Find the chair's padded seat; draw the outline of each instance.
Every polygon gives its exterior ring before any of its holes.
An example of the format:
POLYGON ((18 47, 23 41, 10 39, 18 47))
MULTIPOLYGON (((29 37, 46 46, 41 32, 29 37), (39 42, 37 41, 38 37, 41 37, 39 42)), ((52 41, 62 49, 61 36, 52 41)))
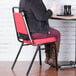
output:
MULTIPOLYGON (((32 39, 33 44, 35 45, 47 43, 54 42, 56 42, 56 38, 54 37, 48 37, 48 38, 36 39, 32 39)), ((31 44, 30 41, 31 40, 24 40, 24 43, 31 44)))

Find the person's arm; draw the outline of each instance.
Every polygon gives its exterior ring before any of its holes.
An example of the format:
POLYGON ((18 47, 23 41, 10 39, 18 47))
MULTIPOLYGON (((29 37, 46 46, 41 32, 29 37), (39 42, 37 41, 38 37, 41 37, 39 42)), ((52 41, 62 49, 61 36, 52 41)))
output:
POLYGON ((44 21, 48 20, 52 15, 52 11, 50 10, 46 10, 46 8, 43 3, 42 1, 38 0, 33 0, 30 4, 31 10, 34 14, 34 16, 35 16, 37 20, 44 21), (34 1, 34 2, 33 3, 33 1, 34 1))

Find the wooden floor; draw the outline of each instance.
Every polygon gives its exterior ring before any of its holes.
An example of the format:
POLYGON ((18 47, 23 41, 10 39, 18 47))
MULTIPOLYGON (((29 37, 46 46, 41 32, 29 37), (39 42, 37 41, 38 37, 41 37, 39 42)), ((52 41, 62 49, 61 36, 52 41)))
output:
MULTIPOLYGON (((40 67, 38 62, 34 62, 33 66, 29 75, 30 76, 76 76, 76 68, 63 69, 59 69, 57 72, 55 69, 56 68, 53 68, 43 62, 42 66, 40 67)), ((11 70, 12 62, 0 62, 0 76, 26 76, 26 72, 28 68, 30 62, 17 62, 13 71, 11 70)))

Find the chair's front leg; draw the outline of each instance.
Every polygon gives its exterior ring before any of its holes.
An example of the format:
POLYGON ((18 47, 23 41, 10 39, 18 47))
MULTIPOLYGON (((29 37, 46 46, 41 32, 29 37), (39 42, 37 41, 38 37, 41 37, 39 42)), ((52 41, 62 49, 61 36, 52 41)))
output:
POLYGON ((30 65, 26 74, 26 76, 28 76, 28 75, 30 71, 34 61, 36 56, 39 49, 39 46, 37 46, 37 48, 32 60, 30 65))
POLYGON ((57 55, 57 51, 55 41, 54 44, 55 55, 56 67, 56 71, 58 71, 58 66, 57 55))
POLYGON ((40 65, 42 65, 41 54, 41 50, 39 45, 39 59, 40 65))
POLYGON ((11 68, 13 70, 14 67, 17 61, 18 57, 20 53, 24 43, 23 42, 18 52, 13 64, 11 68))

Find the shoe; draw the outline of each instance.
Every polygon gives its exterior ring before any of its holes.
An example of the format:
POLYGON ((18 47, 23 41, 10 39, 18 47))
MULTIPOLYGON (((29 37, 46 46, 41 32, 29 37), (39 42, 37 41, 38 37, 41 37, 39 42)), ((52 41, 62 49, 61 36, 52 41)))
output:
POLYGON ((56 68, 56 66, 51 63, 48 62, 44 62, 54 68, 56 68))
POLYGON ((46 65, 47 64, 49 60, 50 59, 46 57, 45 60, 46 65))
MULTIPOLYGON (((53 59, 50 59, 47 61, 44 62, 54 68, 56 68, 56 64, 54 62, 53 64, 53 59)), ((60 65, 58 65, 58 68, 60 68, 60 65)))

